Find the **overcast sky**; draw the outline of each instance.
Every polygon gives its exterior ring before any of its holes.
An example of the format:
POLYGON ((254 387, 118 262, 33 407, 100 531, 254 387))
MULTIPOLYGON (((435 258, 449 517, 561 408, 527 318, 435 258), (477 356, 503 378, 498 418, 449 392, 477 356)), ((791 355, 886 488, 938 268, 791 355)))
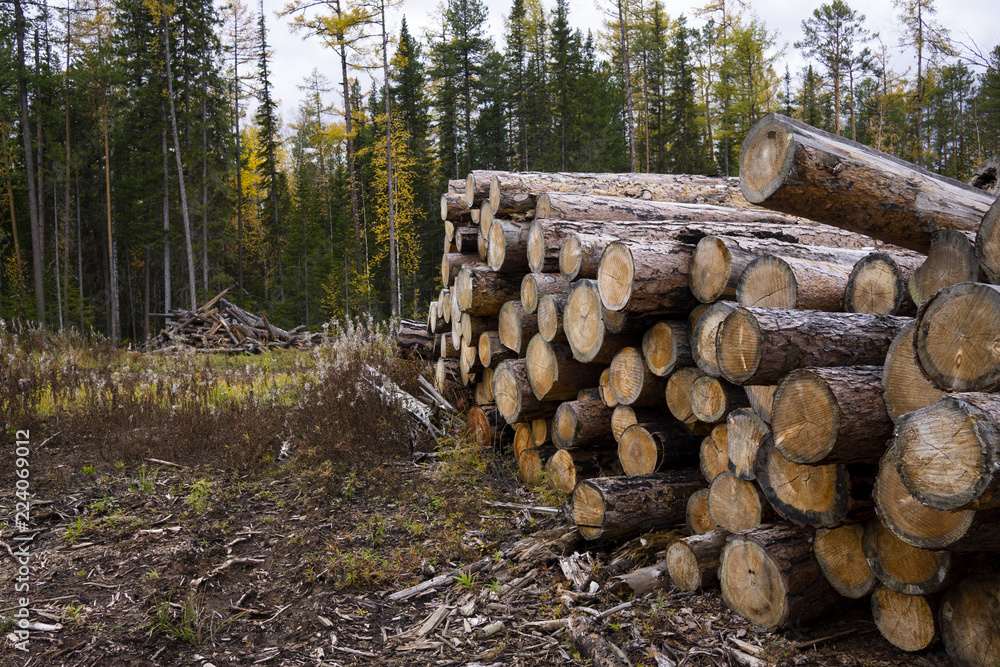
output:
MULTIPOLYGON (((335 53, 315 37, 303 39, 303 34, 290 31, 289 19, 275 17, 285 5, 285 0, 264 0, 264 8, 267 13, 269 38, 272 47, 275 94, 279 99, 283 119, 286 123, 294 121, 303 92, 297 88, 315 67, 327 76, 336 91, 341 84, 340 65, 335 53)), ((975 41, 984 53, 988 53, 1000 40, 1000 13, 996 12, 995 2, 984 0, 966 0, 960 3, 938 1, 937 20, 951 32, 954 39, 967 43, 975 41)), ((778 48, 784 48, 784 56, 779 60, 778 71, 782 75, 786 61, 795 75, 805 62, 792 44, 802 36, 801 24, 824 0, 759 0, 748 4, 747 12, 755 12, 778 37, 778 48)), ((893 68, 903 72, 912 58, 897 47, 900 30, 892 0, 848 0, 848 4, 866 16, 866 28, 879 34, 890 48, 893 68)), ((403 0, 401 6, 389 13, 391 33, 398 34, 401 19, 405 14, 411 33, 422 38, 439 10, 442 0, 403 0)), ((600 29, 605 16, 600 8, 608 5, 610 0, 569 0, 571 25, 584 31, 600 29)), ((489 12, 489 31, 498 49, 502 48, 503 18, 509 13, 512 0, 484 0, 489 12)), ((689 25, 700 24, 693 18, 694 8, 706 5, 708 0, 665 0, 666 11, 672 18, 683 13, 691 18, 689 25)), ((370 78, 364 73, 351 75, 359 76, 363 91, 371 87, 370 78)), ((332 92, 325 101, 341 107, 340 96, 332 92)), ((547 11, 553 8, 556 0, 541 0, 547 11)))

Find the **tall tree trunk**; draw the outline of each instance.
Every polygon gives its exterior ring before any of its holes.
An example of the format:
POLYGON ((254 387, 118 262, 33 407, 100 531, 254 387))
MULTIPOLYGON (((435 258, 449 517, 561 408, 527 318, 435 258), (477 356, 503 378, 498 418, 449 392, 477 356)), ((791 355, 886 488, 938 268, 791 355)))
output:
POLYGON ((147 244, 144 249, 144 260, 143 264, 144 268, 143 305, 143 341, 149 341, 150 331, 150 265, 151 257, 150 248, 147 244))
POLYGON ((69 297, 70 281, 69 258, 71 206, 71 140, 70 117, 70 92, 69 79, 71 54, 70 13, 70 1, 67 0, 66 66, 65 79, 65 124, 66 128, 65 157, 65 196, 64 221, 65 237, 63 243, 63 265, 65 273, 65 289, 67 301, 67 325, 69 320, 69 297))
POLYGON ((109 291, 108 299, 110 320, 109 325, 110 332, 109 336, 113 344, 117 344, 119 336, 118 288, 116 258, 113 232, 111 198, 110 152, 108 107, 107 96, 105 90, 103 116, 103 133, 105 168, 106 219, 107 226, 109 291))
MULTIPOLYGON (((345 128, 347 140, 347 153, 346 158, 348 169, 350 201, 351 209, 351 220, 354 228, 356 245, 355 250, 355 264, 356 270, 360 269, 362 262, 361 250, 364 239, 362 229, 357 178, 355 172, 355 150, 352 126, 353 122, 353 113, 348 72, 345 37, 343 32, 334 34, 339 43, 345 115, 345 128)), ((339 20, 343 18, 340 0, 335 0, 334 10, 339 20)))
POLYGON ((185 242, 185 249, 188 271, 190 309, 194 311, 197 307, 196 288, 196 280, 191 233, 181 152, 177 124, 175 105, 173 95, 172 70, 169 37, 169 27, 165 11, 163 25, 167 76, 168 96, 176 164, 178 174, 180 201, 185 242))
POLYGON ((79 171, 76 172, 76 214, 77 223, 76 227, 77 235, 77 271, 79 298, 79 306, 80 332, 83 333, 85 324, 84 316, 85 312, 84 287, 82 255, 82 222, 80 196, 79 171))
MULTIPOLYGON (((62 292, 60 266, 60 250, 59 246, 60 240, 58 220, 58 211, 57 190, 53 186, 53 197, 54 233, 53 237, 54 249, 54 262, 57 304, 58 326, 59 331, 64 329, 62 292)), ((55 166, 53 164, 53 172, 55 166)))
POLYGON ((166 118, 165 105, 161 105, 161 113, 164 124, 161 130, 161 141, 163 184, 162 222, 163 238, 164 290, 164 312, 168 313, 172 310, 171 257, 169 230, 169 169, 166 130, 166 118))
POLYGON ((207 159, 207 124, 206 105, 203 97, 201 104, 202 130, 202 233, 201 243, 202 258, 202 286, 204 290, 208 291, 208 278, 209 274, 208 261, 208 185, 207 178, 208 174, 207 159))
MULTIPOLYGON (((15 267, 18 281, 23 287, 22 260, 16 219, 15 204, 11 179, 6 179, 7 200, 9 204, 15 253, 15 267)), ((6 130, 0 130, 0 142, 5 158, 10 155, 7 144, 7 134, 6 130)), ((8 170, 11 166, 7 164, 8 170)))
POLYGON ((40 65, 40 49, 39 32, 37 27, 34 34, 35 66, 36 83, 35 100, 38 110, 36 114, 36 133, 35 140, 37 152, 36 165, 38 215, 39 245, 41 249, 42 261, 44 265, 44 252, 46 229, 46 213, 44 167, 43 128, 41 110, 45 107, 41 99, 40 87, 37 82, 41 80, 40 65))
POLYGON ((380 4, 382 17, 381 25, 382 29, 382 51, 385 97, 386 133, 386 170, 388 194, 389 255, 391 313, 394 318, 400 315, 399 292, 397 281, 397 255, 396 232, 394 209, 394 193, 392 147, 392 135, 388 63, 387 56, 387 44, 385 8, 385 0, 381 0, 380 4))
POLYGON ((235 117, 236 161, 237 201, 238 253, 238 289, 243 292, 243 216, 242 169, 242 161, 240 127, 240 113, 239 100, 240 96, 238 67, 239 61, 239 51, 237 38, 234 30, 234 83, 235 117))
POLYGON ((623 4, 624 0, 618 0, 617 5, 618 9, 620 48, 623 69, 622 73, 625 87, 627 126, 626 130, 629 150, 630 168, 633 173, 637 171, 636 162, 636 154, 634 132, 634 117, 629 58, 626 36, 625 14, 623 4))

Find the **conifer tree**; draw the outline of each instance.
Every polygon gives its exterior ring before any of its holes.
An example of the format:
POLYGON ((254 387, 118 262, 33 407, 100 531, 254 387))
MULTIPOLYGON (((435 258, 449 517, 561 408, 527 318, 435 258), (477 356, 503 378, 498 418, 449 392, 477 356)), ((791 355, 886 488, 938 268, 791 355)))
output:
POLYGON ((667 97, 666 135, 672 138, 667 155, 666 165, 670 173, 699 173, 706 169, 705 158, 701 143, 696 104, 696 84, 693 70, 690 43, 692 32, 687 28, 685 16, 681 15, 678 19, 670 47, 666 56, 666 85, 670 91, 667 97))
POLYGON ((277 288, 279 301, 285 301, 282 255, 281 224, 279 209, 277 153, 279 126, 277 115, 277 106, 271 94, 271 88, 269 60, 271 55, 267 42, 267 32, 263 1, 261 0, 258 21, 258 104, 256 116, 260 140, 259 148, 260 154, 259 170, 266 187, 266 196, 264 201, 265 221, 269 221, 274 231, 275 243, 274 250, 278 279, 277 288))

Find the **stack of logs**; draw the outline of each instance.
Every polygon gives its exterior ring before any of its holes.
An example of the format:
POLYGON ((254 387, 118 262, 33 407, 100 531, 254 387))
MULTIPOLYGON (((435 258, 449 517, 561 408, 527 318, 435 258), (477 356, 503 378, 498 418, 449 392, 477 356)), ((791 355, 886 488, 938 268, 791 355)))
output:
POLYGON ((692 535, 671 544, 664 555, 671 582, 684 590, 719 584, 730 607, 762 628, 777 629, 818 617, 846 599, 870 596, 875 623, 888 641, 905 650, 921 650, 940 637, 957 665, 996 665, 1000 660, 1000 627, 996 624, 1000 571, 980 554, 1000 551, 1000 394, 988 393, 1000 387, 1000 287, 971 280, 1000 278, 1000 206, 984 192, 779 115, 768 115, 754 126, 742 146, 740 179, 632 174, 470 173, 465 183, 453 180, 440 202, 445 225, 444 288, 430 307, 427 330, 436 335, 437 387, 464 386, 476 399, 468 421, 483 442, 512 450, 525 483, 546 482, 567 496, 579 531, 586 539, 616 540, 685 522, 692 535))

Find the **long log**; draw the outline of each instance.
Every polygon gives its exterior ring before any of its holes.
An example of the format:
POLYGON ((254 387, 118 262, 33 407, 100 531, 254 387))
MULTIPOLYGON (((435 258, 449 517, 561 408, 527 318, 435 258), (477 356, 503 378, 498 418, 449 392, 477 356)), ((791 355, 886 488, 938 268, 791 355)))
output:
POLYGON ((463 345, 476 347, 478 352, 478 345, 481 334, 490 331, 496 331, 499 326, 498 318, 474 316, 469 313, 462 313, 459 323, 459 328, 463 345))
POLYGON ((642 243, 615 241, 607 246, 601 258, 597 280, 603 305, 609 310, 630 313, 688 313, 697 303, 688 287, 688 270, 694 247, 690 244, 676 243, 649 245, 642 243))
POLYGON ((528 226, 495 217, 488 232, 487 263, 494 270, 500 273, 515 273, 522 275, 529 272, 526 252, 527 244, 528 226))
POLYGON ((932 238, 931 245, 925 260, 913 273, 908 283, 909 294, 914 304, 918 306, 942 289, 959 283, 979 280, 980 268, 973 241, 964 234, 951 230, 943 230, 935 233, 932 238))
POLYGON ((908 266, 898 264, 889 254, 882 252, 875 252, 866 256, 854 265, 844 292, 844 311, 849 312, 880 314, 908 314, 914 307, 908 296, 907 286, 913 272, 908 266))
POLYGON ((583 363, 574 359, 572 352, 566 344, 546 342, 540 335, 536 335, 528 342, 525 359, 528 382, 535 397, 541 400, 572 400, 580 390, 597 386, 604 367, 597 364, 583 363))
POLYGON ((893 424, 885 408, 881 379, 883 368, 879 366, 845 367, 802 369, 793 371, 780 383, 774 395, 772 425, 775 447, 790 461, 810 464, 879 462, 893 433, 893 424))
POLYGON ((977 283, 962 283, 941 290, 923 304, 918 312, 914 345, 920 366, 929 379, 939 388, 948 391, 963 392, 990 391, 1000 387, 1000 356, 997 352, 996 332, 1000 329, 1000 286, 977 283))
POLYGON ((567 295, 571 287, 571 283, 554 274, 536 273, 528 273, 522 278, 521 287, 521 303, 526 313, 531 314, 536 313, 541 297, 547 295, 567 295))
POLYGON ((949 394, 933 405, 904 415, 896 423, 893 456, 904 484, 923 504, 935 509, 948 510, 1000 507, 1000 395, 987 393, 949 394))
POLYGON ((825 579, 813 554, 811 536, 789 525, 779 524, 764 526, 733 536, 724 548, 719 569, 719 577, 723 598, 729 607, 755 624, 768 630, 779 629, 789 624, 806 622, 823 614, 839 602, 839 597, 825 579))
POLYGON ((903 415, 932 405, 944 396, 944 392, 933 385, 922 372, 918 363, 913 342, 916 324, 912 322, 904 327, 894 339, 887 352, 884 364, 882 377, 883 399, 887 413, 894 423, 903 415))
POLYGON ((695 535, 704 534, 716 530, 720 530, 720 527, 716 525, 712 519, 708 509, 709 488, 702 488, 695 492, 690 496, 686 505, 685 514, 685 522, 689 532, 695 535))
POLYGON ((881 364, 893 339, 910 320, 903 317, 854 313, 826 313, 815 311, 740 307, 729 314, 719 327, 717 339, 717 358, 722 376, 736 384, 774 384, 795 368, 867 365, 881 364))
POLYGON ((626 475, 640 475, 697 465, 701 438, 689 435, 683 425, 677 422, 664 423, 637 423, 625 429, 618 443, 618 459, 626 475))
POLYGON ((732 384, 725 380, 706 375, 697 379, 692 386, 691 405, 692 411, 699 421, 709 424, 715 424, 725 421, 729 413, 737 409, 748 408, 750 404, 744 388, 732 384))
POLYGON ((653 374, 645 363, 641 350, 635 347, 629 346, 621 349, 614 357, 610 365, 609 384, 612 394, 620 405, 648 406, 662 404, 667 378, 653 374))
POLYGON ((457 252, 444 254, 442 258, 441 270, 442 284, 449 288, 453 286, 462 267, 485 266, 479 259, 478 255, 474 253, 462 253, 457 252))
POLYGON ((885 586, 879 586, 871 596, 871 604, 873 619, 880 633, 891 643, 902 650, 911 652, 923 650, 932 644, 937 636, 937 628, 935 606, 927 596, 919 595, 906 595, 896 592, 885 586))
POLYGON ((713 521, 722 528, 733 533, 749 530, 774 519, 774 511, 755 482, 741 480, 727 470, 714 478, 709 489, 708 508, 713 521))
POLYGON ((966 577, 947 593, 942 602, 940 613, 940 623, 941 635, 948 655, 957 667, 990 667, 1000 664, 1000 627, 997 623, 997 601, 1000 597, 1000 573, 974 573, 966 577))
POLYGON ((567 495, 571 494, 582 480, 618 474, 617 461, 612 452, 597 450, 572 450, 558 449, 546 462, 545 469, 549 484, 554 490, 567 495))
POLYGON ((703 311, 694 323, 691 333, 691 345, 692 359, 702 372, 713 377, 720 377, 721 373, 717 359, 717 352, 718 331, 719 327, 729 314, 738 308, 738 304, 726 301, 720 301, 709 306, 703 311))
POLYGON ((600 445, 612 449, 614 444, 611 434, 611 424, 613 409, 606 406, 599 400, 577 400, 564 402, 557 408, 553 421, 553 441, 558 448, 568 450, 590 449, 600 445))
POLYGON ((744 306, 780 308, 794 308, 835 312, 843 310, 843 298, 853 265, 843 265, 796 258, 766 255, 754 259, 741 274, 737 286, 737 301, 744 306))
POLYGON ((455 252, 470 254, 475 254, 478 258, 479 244, 478 238, 480 231, 478 226, 467 226, 455 228, 453 240, 455 247, 455 252))
POLYGON ((538 332, 536 315, 526 313, 520 301, 512 300, 501 305, 498 320, 498 331, 501 344, 505 347, 521 355, 526 348, 529 340, 538 332))
POLYGON ((866 523, 862 544, 866 558, 872 570, 883 584, 896 592, 908 595, 927 595, 944 589, 950 582, 949 578, 952 574, 952 554, 947 550, 935 551, 919 549, 902 541, 883 526, 876 517, 866 523))
POLYGON ((613 334, 608 332, 605 323, 603 308, 597 282, 590 280, 580 280, 575 282, 566 300, 562 315, 564 332, 574 357, 581 362, 610 363, 615 354, 623 347, 639 343, 638 336, 630 334, 613 334))
MULTIPOLYGON (((539 196, 535 210, 535 219, 630 221, 646 221, 672 218, 691 221, 719 219, 718 213, 720 208, 733 210, 732 202, 725 202, 723 206, 716 204, 685 203, 678 200, 654 201, 627 197, 549 191, 539 196)), ((739 218, 740 222, 762 221, 772 224, 795 224, 802 221, 794 217, 778 213, 756 209, 738 211, 746 217, 739 218)))
POLYGON ((704 482, 696 470, 690 469, 627 477, 609 477, 586 480, 577 486, 572 499, 573 517, 584 539, 619 539, 684 522, 687 499, 693 493, 704 486, 704 482))
POLYGON ((510 359, 519 357, 517 353, 501 344, 498 331, 487 331, 480 334, 478 345, 478 352, 481 364, 486 368, 494 368, 501 362, 510 359))
POLYGON ((430 359, 433 355, 435 347, 435 336, 429 332, 425 322, 406 319, 402 319, 396 333, 397 347, 419 357, 430 359))
POLYGON ((726 419, 727 429, 728 457, 729 461, 728 466, 729 471, 742 480, 751 481, 756 478, 755 467, 762 439, 771 433, 770 427, 749 408, 741 408, 730 412, 726 419))
POLYGON ((468 173, 466 177, 464 193, 467 205, 471 208, 481 206, 485 203, 485 208, 492 212, 488 203, 493 176, 499 176, 514 175, 510 172, 481 170, 475 170, 468 173))
POLYGON ((718 580, 717 573, 722 550, 729 536, 726 530, 714 530, 706 533, 689 536, 673 542, 668 546, 665 556, 666 566, 672 583, 683 591, 692 591, 713 586, 718 580))
POLYGON ((741 188, 748 201, 767 208, 805 217, 867 235, 920 252, 927 253, 933 232, 944 229, 975 233, 994 199, 989 194, 960 182, 937 175, 892 156, 777 114, 767 114, 752 127, 745 138, 740 155, 741 188))
POLYGON ((441 195, 440 202, 440 211, 442 220, 457 223, 471 223, 472 218, 469 207, 464 197, 456 193, 446 192, 441 195))
POLYGON ((458 305, 461 311, 480 316, 498 316, 503 303, 520 298, 520 278, 514 280, 494 272, 487 267, 462 268, 456 277, 454 289, 458 305))
POLYGON ((563 325, 563 311, 567 298, 567 294, 548 294, 541 297, 536 312, 536 320, 540 334, 547 342, 566 342, 567 338, 563 325))
POLYGON ((693 365, 693 360, 686 323, 680 320, 661 320, 645 331, 642 342, 642 356, 650 372, 659 377, 668 377, 676 368, 693 365))
POLYGON ((863 524, 850 524, 831 529, 822 528, 816 531, 813 547, 814 554, 827 580, 836 591, 845 597, 852 599, 858 599, 868 596, 876 587, 878 580, 867 561, 862 544, 864 529, 863 524))
POLYGON ((559 404, 553 401, 541 401, 535 398, 527 376, 525 359, 503 361, 494 371, 493 382, 493 390, 498 410, 509 424, 531 419, 552 416, 559 404))
POLYGON ((977 258, 982 269, 988 277, 989 282, 996 284, 1000 283, 1000 224, 1000 197, 998 197, 983 217, 977 232, 975 247, 977 258))

